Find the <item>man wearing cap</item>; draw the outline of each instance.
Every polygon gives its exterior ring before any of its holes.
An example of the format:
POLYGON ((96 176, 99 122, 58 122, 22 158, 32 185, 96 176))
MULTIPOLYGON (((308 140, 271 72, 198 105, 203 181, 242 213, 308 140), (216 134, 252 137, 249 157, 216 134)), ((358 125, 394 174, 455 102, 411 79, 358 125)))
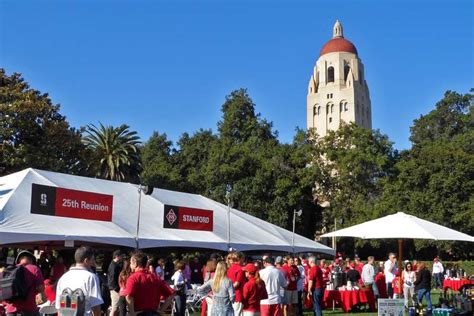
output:
POLYGON ((260 278, 264 281, 268 297, 268 298, 260 301, 261 307, 261 316, 280 316, 282 311, 280 305, 282 301, 280 293, 287 287, 287 282, 282 272, 277 269, 274 265, 274 261, 273 257, 269 256, 263 256, 264 265, 265 269, 259 270, 260 278))
POLYGON ((83 246, 77 249, 74 256, 75 260, 75 266, 71 267, 69 271, 62 275, 57 284, 56 297, 55 305, 58 310, 61 306, 61 296, 64 290, 68 288, 73 291, 80 288, 83 292, 85 297, 85 315, 101 316, 101 304, 103 304, 103 300, 101 294, 100 283, 97 275, 92 272, 93 267, 95 267, 95 252, 91 247, 83 246))
POLYGON ((25 299, 18 299, 11 302, 5 302, 6 312, 7 316, 21 314, 27 316, 32 316, 39 315, 36 300, 36 295, 40 294, 45 298, 44 289, 44 283, 43 276, 40 269, 35 265, 36 259, 32 253, 28 251, 21 251, 16 258, 16 264, 24 267, 24 271, 25 287, 28 289, 27 294, 25 299))
POLYGON ((258 271, 254 263, 249 263, 241 269, 246 273, 247 281, 244 286, 242 291, 243 311, 243 316, 260 316, 260 301, 268 298, 264 282, 260 279, 258 271))
POLYGON ((434 260, 432 269, 432 273, 434 278, 435 283, 434 285, 436 289, 440 288, 441 290, 442 286, 442 283, 444 268, 438 257, 437 256, 434 260))

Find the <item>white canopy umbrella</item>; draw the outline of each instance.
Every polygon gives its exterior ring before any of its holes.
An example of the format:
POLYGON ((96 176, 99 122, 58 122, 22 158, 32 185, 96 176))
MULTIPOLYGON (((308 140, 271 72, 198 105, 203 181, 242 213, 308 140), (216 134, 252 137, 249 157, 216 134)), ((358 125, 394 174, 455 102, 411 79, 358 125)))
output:
POLYGON ((443 240, 454 240, 474 242, 474 237, 417 217, 412 215, 406 214, 402 212, 397 213, 339 230, 322 235, 321 237, 355 237, 365 239, 383 239, 387 238, 400 239, 420 239, 443 240))
POLYGON ((339 230, 322 235, 321 237, 355 237, 365 239, 398 239, 400 260, 399 261, 399 270, 401 267, 403 252, 403 239, 420 239, 443 240, 453 240, 474 242, 474 237, 423 219, 401 212, 400 212, 339 230))

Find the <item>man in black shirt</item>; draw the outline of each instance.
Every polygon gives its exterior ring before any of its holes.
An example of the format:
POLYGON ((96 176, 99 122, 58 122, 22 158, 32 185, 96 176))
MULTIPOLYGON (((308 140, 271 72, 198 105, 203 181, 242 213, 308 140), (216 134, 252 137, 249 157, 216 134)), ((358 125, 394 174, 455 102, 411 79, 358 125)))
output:
POLYGON ((347 280, 351 282, 352 286, 358 285, 357 284, 361 277, 359 272, 355 269, 355 264, 353 263, 350 264, 350 269, 346 272, 347 280))
POLYGON ((113 254, 113 259, 109 266, 107 276, 107 281, 108 287, 110 291, 111 303, 111 307, 112 307, 110 315, 115 316, 118 314, 118 304, 120 296, 119 294, 120 288, 118 280, 122 267, 122 254, 120 250, 116 250, 113 254))

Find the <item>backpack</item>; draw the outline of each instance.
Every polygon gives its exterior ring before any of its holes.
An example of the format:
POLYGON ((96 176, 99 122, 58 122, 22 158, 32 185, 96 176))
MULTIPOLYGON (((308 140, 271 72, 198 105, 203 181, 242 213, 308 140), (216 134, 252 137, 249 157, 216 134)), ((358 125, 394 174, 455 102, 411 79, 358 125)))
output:
POLYGON ((3 272, 0 273, 0 301, 7 300, 11 301, 14 300, 19 300, 26 299, 28 291, 25 279, 25 268, 23 265, 19 265, 15 266, 11 265, 6 267, 3 272))

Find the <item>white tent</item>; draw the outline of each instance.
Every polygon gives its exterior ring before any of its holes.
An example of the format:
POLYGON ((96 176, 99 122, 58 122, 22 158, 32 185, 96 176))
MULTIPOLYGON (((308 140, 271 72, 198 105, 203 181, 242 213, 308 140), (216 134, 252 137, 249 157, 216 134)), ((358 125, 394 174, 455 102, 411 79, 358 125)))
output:
MULTIPOLYGON (((69 240, 120 245, 134 247, 137 241, 140 248, 165 247, 191 247, 227 250, 229 246, 241 250, 267 250, 292 251, 292 233, 279 227, 234 209, 230 209, 230 244, 228 238, 228 207, 200 195, 157 189, 150 195, 140 194, 137 185, 69 175, 33 169, 27 169, 22 171, 0 178, 0 244, 26 243, 69 240), (35 186, 45 190, 55 189, 52 194, 65 199, 61 201, 55 200, 56 210, 62 206, 57 203, 66 203, 70 196, 74 197, 78 194, 97 195, 101 198, 110 198, 111 218, 102 220, 66 217, 63 215, 38 213, 37 200, 33 199, 35 186), (208 230, 195 230, 175 228, 166 228, 166 213, 170 206, 176 210, 184 208, 210 213, 211 223, 208 230), (138 239, 136 238, 138 213, 140 209, 140 214, 138 239)), ((296 252, 316 252, 334 255, 335 250, 301 236, 295 235, 294 247, 296 252)), ((95 212, 101 216, 107 212, 101 212, 100 206, 104 210, 108 207, 97 202, 98 208, 95 212)), ((44 194, 44 201, 46 206, 49 197, 44 194)))
POLYGON ((382 238, 403 239, 420 239, 443 240, 454 240, 474 242, 474 237, 417 217, 412 215, 406 214, 402 212, 390 215, 332 232, 323 235, 320 237, 355 237, 365 239, 378 239, 382 238))

